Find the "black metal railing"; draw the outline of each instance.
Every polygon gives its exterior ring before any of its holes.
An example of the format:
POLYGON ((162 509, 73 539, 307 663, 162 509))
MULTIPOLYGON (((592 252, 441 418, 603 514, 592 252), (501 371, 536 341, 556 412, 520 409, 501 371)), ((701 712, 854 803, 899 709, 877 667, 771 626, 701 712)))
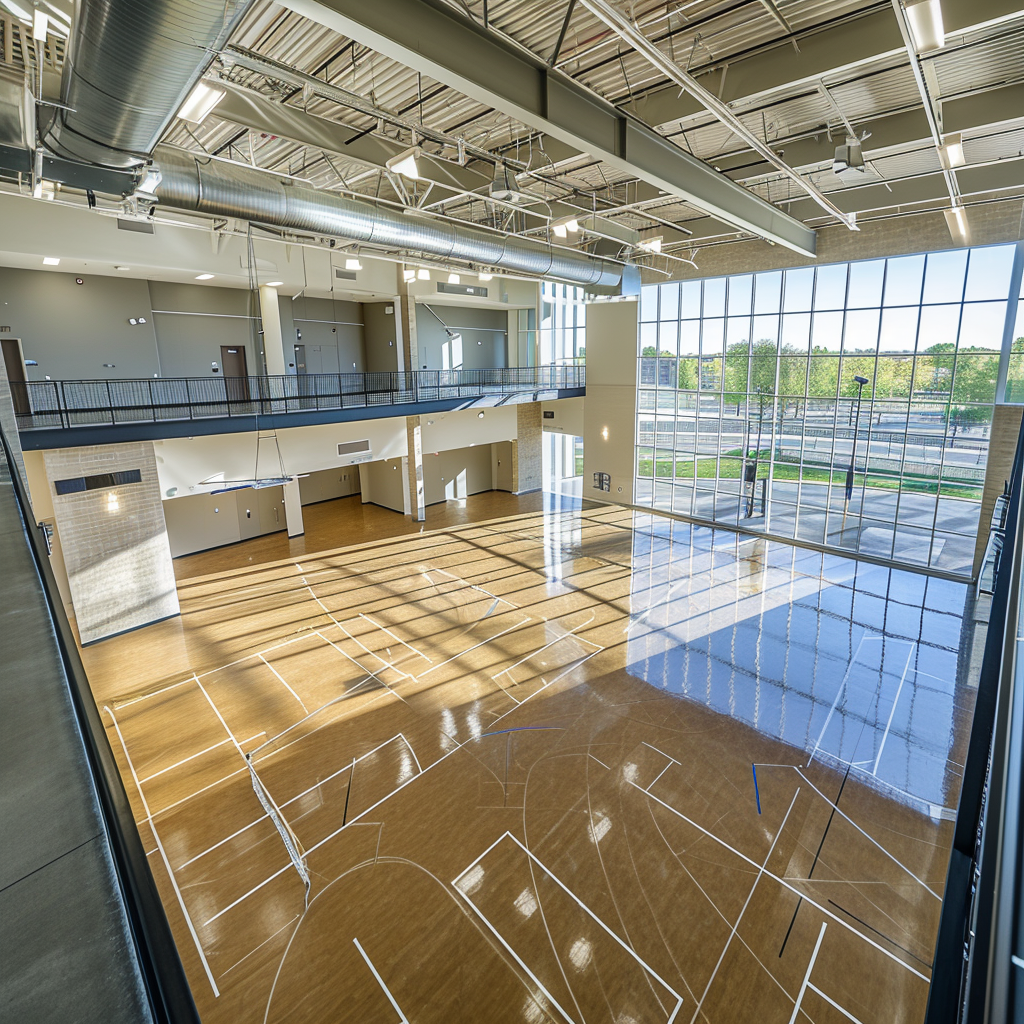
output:
POLYGON ((1023 766, 1021 727, 1024 709, 1024 668, 1016 659, 1020 621, 1024 521, 1021 508, 1024 495, 1024 429, 1022 425, 1007 494, 989 620, 944 892, 925 1022, 929 1024, 993 1024, 1022 1019, 1019 1011, 1024 989, 1017 978, 1024 931, 1021 914, 1022 819, 1021 786, 1023 766))
POLYGON ((507 368, 267 376, 58 381, 11 383, 19 430, 45 429, 273 415, 389 406, 584 388, 585 367, 570 365, 507 368))
POLYGON ((6 436, 0 429, 1 458, 5 458, 47 604, 67 682, 70 697, 85 748, 89 770, 98 799, 118 885, 153 1020, 158 1024, 201 1024, 155 880, 151 872, 129 800, 82 663, 76 641, 64 609, 50 563, 47 544, 42 527, 37 525, 28 494, 6 436))

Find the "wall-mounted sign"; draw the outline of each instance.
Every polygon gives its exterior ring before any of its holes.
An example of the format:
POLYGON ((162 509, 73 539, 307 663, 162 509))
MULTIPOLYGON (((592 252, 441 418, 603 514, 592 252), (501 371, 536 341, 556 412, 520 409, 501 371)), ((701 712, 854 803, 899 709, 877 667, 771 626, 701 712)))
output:
POLYGON ((543 410, 543 419, 554 419, 555 417, 554 411, 550 410, 543 410))
POLYGON ((594 479, 593 484, 594 489, 611 492, 611 474, 596 472, 592 475, 594 479))

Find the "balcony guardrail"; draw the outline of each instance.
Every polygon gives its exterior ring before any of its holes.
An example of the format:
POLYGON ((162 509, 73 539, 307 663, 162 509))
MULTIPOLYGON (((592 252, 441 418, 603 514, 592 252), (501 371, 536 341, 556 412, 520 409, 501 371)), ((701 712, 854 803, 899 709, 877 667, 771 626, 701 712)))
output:
POLYGON ((167 378, 128 380, 37 381, 11 384, 19 430, 68 429, 77 427, 230 418, 391 406, 583 388, 585 384, 585 367, 572 365, 509 368, 233 377, 167 378))

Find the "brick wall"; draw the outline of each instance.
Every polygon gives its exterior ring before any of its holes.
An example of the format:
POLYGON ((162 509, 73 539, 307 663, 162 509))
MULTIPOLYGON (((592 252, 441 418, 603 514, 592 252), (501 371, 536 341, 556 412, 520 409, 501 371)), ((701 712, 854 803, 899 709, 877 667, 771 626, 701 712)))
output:
POLYGON ((86 643, 132 629, 180 612, 159 487, 154 449, 151 441, 55 450, 45 453, 46 474, 68 574, 72 600, 81 642, 86 643), (62 495, 56 494, 54 481, 139 469, 142 482, 100 488, 62 495))

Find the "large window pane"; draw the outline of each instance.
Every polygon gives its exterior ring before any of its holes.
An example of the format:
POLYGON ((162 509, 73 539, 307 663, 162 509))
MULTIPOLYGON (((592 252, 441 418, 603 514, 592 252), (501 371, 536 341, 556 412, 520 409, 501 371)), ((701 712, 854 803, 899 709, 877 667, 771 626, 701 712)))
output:
POLYGON ((1018 301, 1016 320, 1012 335, 1011 349, 1008 367, 1005 401, 1016 403, 1024 402, 1024 301, 1018 301))
POLYGON ((677 321, 679 316, 679 282, 664 283, 660 289, 659 312, 659 319, 663 321, 677 321))
POLYGON ((815 272, 814 268, 801 268, 786 272, 783 287, 784 295, 783 312, 800 312, 811 311, 815 272))
POLYGON ((922 291, 922 282, 925 263, 925 255, 894 258, 887 260, 884 306, 915 305, 920 303, 922 291))
POLYGON ((719 317, 725 314, 725 301, 726 279, 722 278, 709 279, 704 281, 703 309, 702 313, 703 317, 719 317))
POLYGON ((947 303, 960 300, 963 292, 969 250, 952 250, 952 251, 929 254, 927 258, 923 298, 924 304, 947 303))
POLYGON ((814 313, 812 320, 812 329, 811 340, 812 352, 821 354, 828 353, 839 354, 842 344, 844 314, 840 312, 814 313))
POLYGON ((1002 245, 975 249, 971 249, 968 267, 965 301, 1005 299, 1007 295, 1015 247, 1011 245, 1002 245))
POLYGON ((893 354, 898 353, 913 354, 916 348, 919 311, 919 306, 883 309, 879 338, 879 353, 893 354))
POLYGON ((964 305, 959 337, 959 351, 985 351, 998 353, 1001 347, 1005 318, 1006 302, 969 303, 964 305))
POLYGON ((850 309, 880 306, 885 272, 885 260, 875 260, 850 264, 849 292, 847 305, 850 309))
POLYGON ((698 319, 701 315, 701 281, 684 281, 681 286, 681 316, 685 319, 698 319))
POLYGON ((748 314, 751 312, 751 307, 753 287, 753 275, 740 275, 728 278, 728 314, 732 316, 748 314))
POLYGON ((845 320, 844 331, 843 348, 845 353, 874 353, 878 345, 880 310, 875 308, 854 310, 847 312, 845 320))
POLYGON ((700 321, 692 320, 685 320, 680 322, 679 355, 695 355, 699 353, 700 337, 700 321))
POLYGON ((658 308, 659 286, 655 285, 646 285, 641 288, 640 315, 641 322, 649 322, 658 320, 658 308))
POLYGON ((783 275, 781 271, 763 273, 755 275, 755 286, 754 309, 755 314, 770 314, 779 313, 781 306, 781 291, 783 275))
POLYGON ((656 356, 658 349, 658 324, 655 322, 641 323, 639 332, 640 354, 643 356, 656 356))
POLYGON ((817 267, 814 298, 814 310, 841 309, 845 307, 848 264, 839 264, 817 267))

